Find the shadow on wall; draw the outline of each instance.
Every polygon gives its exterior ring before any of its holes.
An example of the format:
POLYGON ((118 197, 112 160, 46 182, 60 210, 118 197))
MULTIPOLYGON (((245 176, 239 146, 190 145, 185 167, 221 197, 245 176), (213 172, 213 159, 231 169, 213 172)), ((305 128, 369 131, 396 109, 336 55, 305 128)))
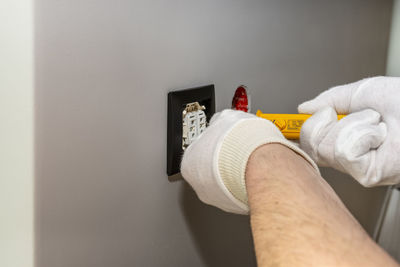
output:
POLYGON ((349 210, 371 236, 373 236, 376 225, 388 188, 387 186, 383 186, 371 188, 366 188, 360 185, 356 180, 349 176, 330 168, 321 168, 321 174, 332 187, 349 210))
POLYGON ((205 265, 209 267, 231 266, 256 266, 256 262, 251 234, 249 218, 248 216, 230 214, 216 208, 205 204, 200 201, 195 193, 192 189, 186 182, 182 182, 179 202, 193 241, 199 254, 205 265))

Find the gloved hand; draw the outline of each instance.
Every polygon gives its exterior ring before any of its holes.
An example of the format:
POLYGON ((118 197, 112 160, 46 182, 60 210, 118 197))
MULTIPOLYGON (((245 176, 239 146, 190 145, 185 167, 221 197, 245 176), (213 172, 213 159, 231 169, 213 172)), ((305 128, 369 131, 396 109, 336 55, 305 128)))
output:
POLYGON ((247 194, 245 184, 245 174, 248 158, 255 149, 262 145, 270 143, 280 143, 290 148, 307 159, 314 168, 318 169, 314 162, 300 149, 290 142, 286 140, 276 126, 267 120, 259 118, 254 115, 240 111, 229 110, 225 110, 216 114, 211 118, 210 126, 185 151, 181 165, 181 171, 182 175, 193 188, 201 200, 206 203, 220 208, 226 211, 241 214, 248 214, 249 210, 247 202, 247 194))
POLYGON ((315 114, 303 124, 301 131, 300 140, 301 147, 316 161, 319 166, 329 166, 353 176, 358 182, 367 187, 382 185, 396 184, 400 182, 400 97, 400 78, 390 77, 375 77, 362 80, 351 84, 335 87, 321 94, 312 100, 302 104, 297 108, 300 113, 315 114), (338 114, 350 114, 338 122, 336 114, 338 114))

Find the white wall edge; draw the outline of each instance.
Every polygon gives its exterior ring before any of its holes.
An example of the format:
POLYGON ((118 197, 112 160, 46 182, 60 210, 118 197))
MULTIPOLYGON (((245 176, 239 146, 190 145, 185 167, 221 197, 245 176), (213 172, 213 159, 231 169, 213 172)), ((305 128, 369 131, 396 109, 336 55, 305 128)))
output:
POLYGON ((29 267, 34 266, 34 228, 33 195, 34 185, 33 148, 34 128, 33 119, 34 88, 33 63, 33 0, 2 0, 0 4, 0 129, 0 266, 15 267, 29 267))
POLYGON ((390 39, 388 52, 387 65, 387 76, 400 76, 400 0, 394 0, 393 5, 392 21, 391 26, 390 39))

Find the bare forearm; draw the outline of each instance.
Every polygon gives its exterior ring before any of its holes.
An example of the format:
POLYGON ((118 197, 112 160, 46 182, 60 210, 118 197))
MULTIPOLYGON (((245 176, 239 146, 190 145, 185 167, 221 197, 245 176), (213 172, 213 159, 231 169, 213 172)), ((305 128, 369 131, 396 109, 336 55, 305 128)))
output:
POLYGON ((246 183, 249 201, 251 222, 257 258, 259 266, 333 266, 364 266, 380 264, 386 266, 397 265, 388 255, 373 242, 354 218, 348 211, 331 188, 303 158, 291 150, 279 144, 271 144, 262 147, 253 152, 249 160, 246 172, 246 183))

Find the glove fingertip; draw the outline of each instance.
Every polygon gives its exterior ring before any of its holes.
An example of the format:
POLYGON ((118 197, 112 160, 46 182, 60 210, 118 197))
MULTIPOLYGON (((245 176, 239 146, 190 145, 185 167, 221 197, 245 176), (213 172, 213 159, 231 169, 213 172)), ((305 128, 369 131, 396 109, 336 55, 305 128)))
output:
POLYGON ((300 113, 307 114, 311 114, 315 113, 318 109, 318 107, 315 102, 314 100, 310 100, 303 103, 298 106, 298 112, 300 113))

